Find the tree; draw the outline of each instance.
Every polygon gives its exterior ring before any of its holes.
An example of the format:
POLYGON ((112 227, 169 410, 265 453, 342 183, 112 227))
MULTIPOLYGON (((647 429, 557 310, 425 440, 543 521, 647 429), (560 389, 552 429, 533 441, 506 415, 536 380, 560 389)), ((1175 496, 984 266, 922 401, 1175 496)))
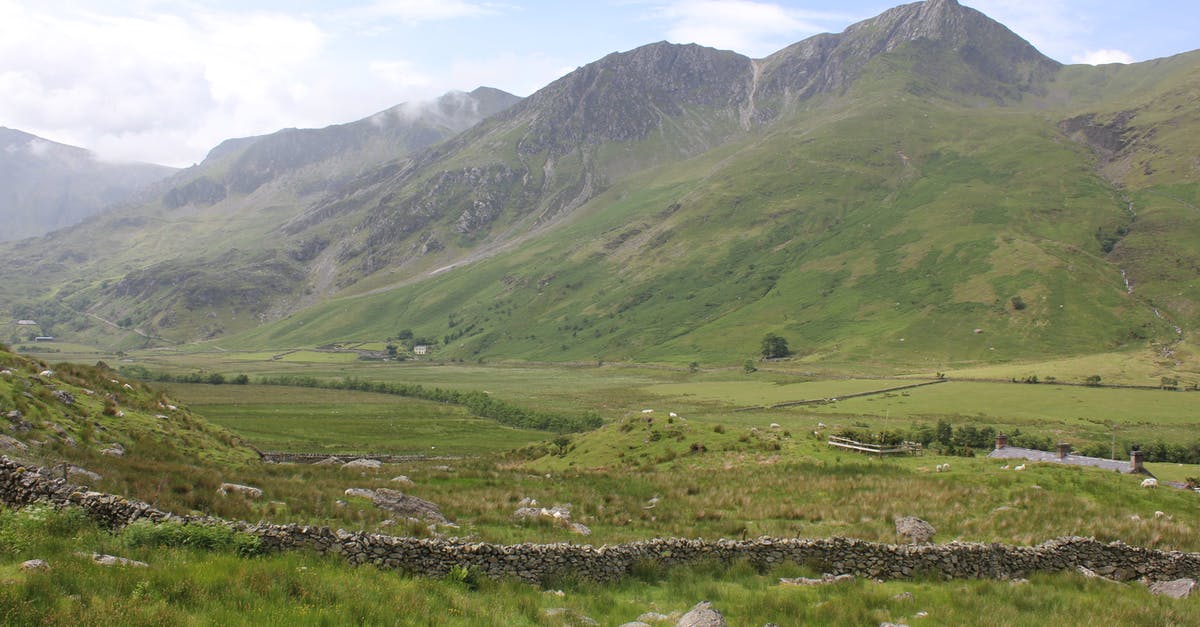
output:
POLYGON ((248 375, 244 374, 239 374, 233 378, 232 382, 237 385, 246 385, 249 383, 249 379, 248 375))
POLYGON ((1101 375, 1096 374, 1086 377, 1085 384, 1089 386, 1101 386, 1101 375))
POLYGON ((762 338, 761 351, 763 357, 768 359, 775 358, 788 357, 791 353, 786 339, 774 333, 768 333, 762 338))
POLYGON ((747 359, 743 365, 744 372, 748 374, 752 373, 757 371, 757 369, 753 361, 754 360, 747 359))
POLYGON ((689 364, 689 372, 694 373, 700 371, 700 365, 698 361, 694 361, 689 364))

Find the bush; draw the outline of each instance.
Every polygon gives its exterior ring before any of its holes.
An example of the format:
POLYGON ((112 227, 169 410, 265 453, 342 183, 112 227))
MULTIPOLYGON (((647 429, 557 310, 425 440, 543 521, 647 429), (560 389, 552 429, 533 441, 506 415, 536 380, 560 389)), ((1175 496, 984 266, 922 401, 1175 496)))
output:
POLYGON ((231 551, 244 556, 256 555, 262 552, 261 540, 256 536, 234 531, 226 527, 217 525, 183 524, 172 522, 155 523, 144 520, 138 520, 124 528, 122 535, 129 547, 185 547, 211 551, 231 551))

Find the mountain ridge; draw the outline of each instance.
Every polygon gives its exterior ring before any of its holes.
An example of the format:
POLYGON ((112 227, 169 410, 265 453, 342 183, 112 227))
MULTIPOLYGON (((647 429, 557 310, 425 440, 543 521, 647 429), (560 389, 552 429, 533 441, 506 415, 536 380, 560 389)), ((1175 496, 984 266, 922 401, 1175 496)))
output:
MULTIPOLYGON (((925 347, 938 359, 995 360, 1035 351, 1082 352, 1178 339, 1156 314, 1187 330, 1195 323, 1193 286, 1165 306, 1164 258, 1142 249, 1137 281, 1144 292, 1125 294, 1116 265, 1157 219, 1158 203, 1133 220, 1122 207, 1145 183, 1186 185, 1173 193, 1186 200, 1196 193, 1183 171, 1151 181, 1102 171, 1084 132, 1059 125, 1070 118, 1105 123, 1129 106, 1139 89, 1110 93, 1095 86, 1139 73, 1061 66, 982 13, 947 0, 899 6, 836 34, 818 35, 758 60, 701 46, 657 43, 602 57, 452 137, 399 157, 355 164, 318 176, 305 164, 281 179, 265 168, 232 165, 256 145, 238 141, 209 155, 245 186, 221 182, 229 197, 210 206, 187 201, 165 211, 206 220, 252 208, 272 248, 233 236, 226 252, 207 255, 217 268, 187 300, 176 294, 179 265, 143 264, 101 286, 84 283, 63 296, 115 320, 124 316, 183 341, 257 328, 239 341, 261 344, 331 341, 360 333, 384 336, 406 326, 442 339, 449 356, 467 357, 711 359, 733 354, 767 329, 802 336, 810 358, 862 356, 887 338, 886 359, 905 359, 898 343, 925 347), (959 344, 927 333, 932 328, 992 328, 959 344), (286 287, 276 293, 262 290, 273 279, 286 287), (1065 295, 1082 306, 1068 316, 1065 295), (215 299, 223 294, 241 294, 230 304, 215 299)), ((1194 66, 1182 58, 1176 70, 1157 72, 1150 86, 1186 100, 1186 91, 1171 87, 1194 66)), ((1151 101, 1134 118, 1153 126, 1161 116, 1151 101)), ((201 184, 180 196, 213 197, 216 189, 201 184)), ((1177 256, 1191 259, 1190 245, 1181 242, 1177 256)), ((1185 156, 1186 137, 1171 152, 1185 156)))

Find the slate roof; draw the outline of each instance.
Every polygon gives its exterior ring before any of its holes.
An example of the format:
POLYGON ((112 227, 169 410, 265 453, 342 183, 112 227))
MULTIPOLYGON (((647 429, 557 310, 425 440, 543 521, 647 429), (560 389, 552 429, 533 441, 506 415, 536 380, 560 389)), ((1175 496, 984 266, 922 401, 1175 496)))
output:
POLYGON ((993 451, 987 457, 997 459, 1022 459, 1037 462, 1043 462, 1094 467, 1121 472, 1127 474, 1132 472, 1132 467, 1130 462, 1126 460, 1112 460, 1071 454, 1064 458, 1060 458, 1056 452, 1050 452, 1018 447, 1007 446, 993 451))

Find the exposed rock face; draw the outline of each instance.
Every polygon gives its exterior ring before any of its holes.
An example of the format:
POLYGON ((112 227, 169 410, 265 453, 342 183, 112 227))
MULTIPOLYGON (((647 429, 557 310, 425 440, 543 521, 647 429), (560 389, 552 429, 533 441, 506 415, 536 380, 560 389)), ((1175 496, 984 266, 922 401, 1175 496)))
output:
POLYGON ((47 571, 51 569, 49 565, 44 559, 33 559, 24 561, 19 567, 23 571, 47 571))
POLYGON ((924 544, 930 542, 936 531, 934 527, 925 521, 913 516, 909 516, 896 519, 895 524, 897 534, 915 544, 924 544))
POLYGON ((709 601, 704 601, 699 603, 688 612, 681 617, 676 623, 676 627, 725 627, 727 624, 721 612, 715 608, 714 609, 709 601))
POLYGON ((119 443, 111 443, 108 447, 104 448, 99 451, 101 455, 116 457, 123 457, 125 454, 125 448, 119 443))

